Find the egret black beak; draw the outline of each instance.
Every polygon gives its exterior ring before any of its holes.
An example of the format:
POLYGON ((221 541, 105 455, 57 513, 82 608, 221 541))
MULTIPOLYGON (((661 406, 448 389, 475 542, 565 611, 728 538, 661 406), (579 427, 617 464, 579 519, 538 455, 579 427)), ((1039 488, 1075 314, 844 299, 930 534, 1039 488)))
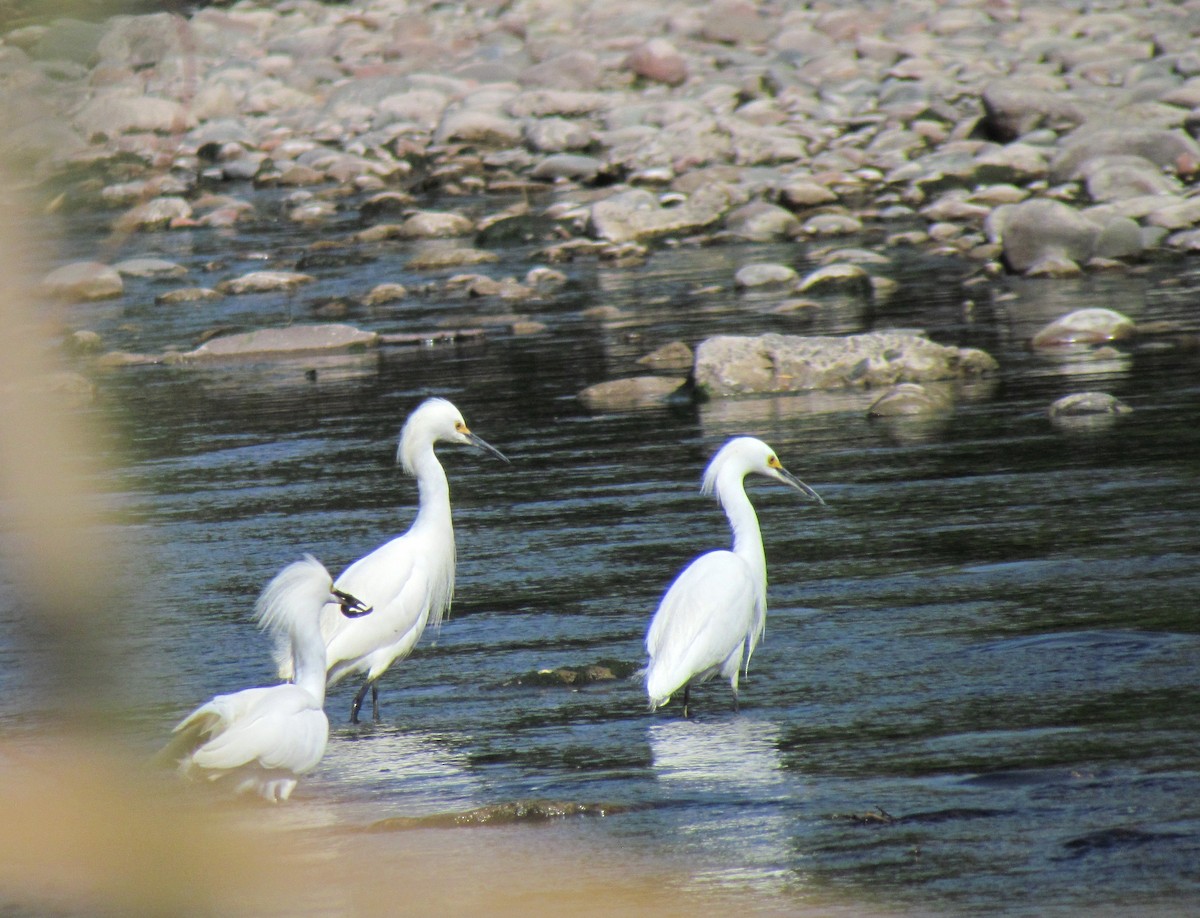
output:
POLYGON ((822 505, 825 504, 824 500, 811 488, 785 469, 780 467, 775 469, 779 479, 786 484, 800 491, 822 505))
POLYGON ((469 443, 478 448, 493 455, 506 463, 510 462, 505 455, 480 437, 472 433, 467 433, 466 436, 469 443))
POLYGON ((360 617, 373 611, 372 607, 366 606, 358 599, 350 594, 335 588, 331 590, 332 594, 338 603, 342 614, 347 617, 352 618, 360 617))

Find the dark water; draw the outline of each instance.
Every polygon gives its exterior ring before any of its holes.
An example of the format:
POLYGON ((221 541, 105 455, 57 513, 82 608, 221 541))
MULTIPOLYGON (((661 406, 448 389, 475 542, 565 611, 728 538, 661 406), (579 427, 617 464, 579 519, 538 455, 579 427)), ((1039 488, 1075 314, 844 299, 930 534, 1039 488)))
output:
MULTIPOLYGON (((746 886, 782 904, 832 896, 916 913, 1047 914, 1194 905, 1200 898, 1200 628, 1196 599, 1200 581, 1200 370, 1194 354, 1135 347, 1105 360, 1036 358, 1023 343, 1045 320, 1073 308, 1110 305, 1139 319, 1192 322, 1199 277, 1183 262, 1129 277, 1036 282, 997 279, 963 287, 962 267, 899 250, 884 272, 901 281, 895 298, 869 308, 830 303, 809 320, 769 314, 775 298, 734 294, 732 272, 748 260, 796 259, 796 249, 733 246, 660 251, 642 267, 567 264, 570 286, 546 300, 516 307, 548 325, 546 334, 271 365, 126 369, 101 378, 99 408, 110 414, 111 481, 123 514, 109 536, 126 549, 129 629, 117 642, 128 731, 136 744, 155 747, 181 713, 216 693, 271 681, 267 645, 248 621, 253 596, 282 564, 309 550, 336 570, 409 525, 416 489, 392 464, 395 436, 408 410, 429 394, 452 398, 475 431, 509 454, 511 467, 455 446, 440 449, 451 480, 460 562, 453 616, 382 680, 383 724, 354 730, 343 723, 355 685, 339 685, 328 700, 334 729, 326 762, 298 790, 295 812, 349 825, 534 797, 612 803, 627 810, 555 828, 677 862, 699 884, 746 886), (986 347, 1004 366, 996 380, 962 393, 953 418, 929 424, 868 422, 863 393, 781 397, 592 416, 573 397, 586 384, 635 371, 635 358, 670 339, 768 331, 837 332, 922 326, 938 341, 986 347), (759 435, 829 504, 822 509, 769 482, 750 483, 766 541, 770 581, 768 627, 734 714, 727 686, 713 682, 692 694, 698 716, 682 722, 673 706, 650 715, 638 682, 622 678, 577 689, 516 684, 529 671, 608 660, 639 664, 642 636, 662 591, 691 556, 729 542, 723 514, 697 491, 706 460, 729 435, 759 435), (1060 394, 1104 388, 1136 409, 1110 426, 1054 428, 1044 410, 1060 394), (599 321, 582 314, 592 305, 618 306, 623 316, 599 321)), ((402 270, 411 250, 396 248, 369 264, 318 271, 320 282, 292 297, 232 297, 215 306, 154 307, 158 283, 137 280, 121 302, 81 307, 68 319, 101 332, 112 347, 152 350, 182 344, 211 324, 308 320, 312 305, 396 279, 415 288, 428 281, 402 270)), ((287 265, 297 243, 268 225, 249 247, 212 234, 146 236, 116 255, 159 253, 195 266, 219 258, 228 266, 203 284, 260 266, 252 247, 287 265)), ((401 333, 508 309, 419 290, 406 301, 348 317, 365 328, 401 333)), ((0 729, 20 730, 37 718, 41 660, 0 636, 0 729)), ((513 247, 489 273, 522 275, 532 264, 531 249, 513 247)), ((85 225, 65 243, 86 256, 97 248, 85 225)))

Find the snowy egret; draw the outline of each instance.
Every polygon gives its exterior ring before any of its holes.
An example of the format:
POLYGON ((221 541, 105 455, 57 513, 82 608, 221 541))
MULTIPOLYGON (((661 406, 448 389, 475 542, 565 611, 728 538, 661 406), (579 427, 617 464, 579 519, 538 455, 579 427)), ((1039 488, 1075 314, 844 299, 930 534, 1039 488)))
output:
POLYGON ((651 711, 664 704, 683 687, 683 715, 687 716, 691 682, 704 682, 719 673, 730 680, 736 708, 739 675, 744 655, 746 667, 764 631, 766 610, 766 561, 757 517, 743 485, 746 474, 755 473, 781 481, 823 504, 821 497, 782 466, 776 454, 766 443, 751 437, 738 437, 727 442, 712 459, 703 477, 702 494, 715 495, 725 511, 733 532, 733 550, 714 550, 699 557, 679 575, 663 597, 645 637, 649 662, 644 675, 651 711))
POLYGON ((308 556, 287 566, 270 582, 255 604, 258 625, 272 634, 293 658, 294 683, 247 689, 240 692, 217 696, 194 711, 176 726, 173 739, 160 756, 178 762, 182 773, 216 780, 233 774, 237 793, 255 791, 270 802, 288 799, 296 785, 297 777, 314 769, 324 754, 328 736, 328 720, 323 709, 325 693, 325 649, 318 618, 326 605, 353 619, 372 611, 352 596, 333 587, 332 578, 320 562, 308 556))
MULTIPOLYGON (((452 601, 455 578, 455 548, 448 481, 433 448, 438 441, 476 446, 507 462, 506 456, 469 430, 459 410, 444 398, 427 399, 411 413, 400 434, 397 457, 404 470, 418 479, 419 509, 410 529, 352 564, 336 580, 335 586, 362 599, 376 610, 371 617, 348 622, 331 603, 321 614, 321 630, 326 645, 329 686, 351 673, 366 672, 364 680, 352 703, 350 721, 355 724, 367 692, 371 690, 374 721, 379 721, 377 681, 394 661, 408 657, 428 624, 438 625, 452 601)), ((280 658, 280 676, 290 679, 292 671, 288 659, 280 658)))

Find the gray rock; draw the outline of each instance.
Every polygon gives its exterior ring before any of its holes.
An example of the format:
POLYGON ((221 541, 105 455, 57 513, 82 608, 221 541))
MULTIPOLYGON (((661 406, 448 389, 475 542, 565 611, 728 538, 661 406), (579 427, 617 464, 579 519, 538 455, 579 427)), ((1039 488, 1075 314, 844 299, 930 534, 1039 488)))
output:
POLYGON ((101 135, 111 138, 130 132, 168 133, 194 127, 196 122, 193 114, 177 101, 119 91, 112 91, 97 96, 85 105, 74 118, 75 124, 85 137, 101 135))
POLYGON ((693 365, 694 357, 693 350, 681 341, 674 341, 660 347, 638 359, 637 364, 660 369, 690 370, 693 365))
POLYGON ((1031 343, 1034 348, 1050 348, 1080 344, 1091 345, 1127 339, 1136 334, 1136 326, 1130 318, 1113 310, 1102 308, 1090 308, 1072 312, 1055 320, 1044 327, 1033 336, 1031 343))
POLYGON ((58 18, 42 30, 35 41, 26 48, 30 57, 39 61, 71 61, 85 65, 90 65, 103 36, 104 25, 67 18, 58 18))
POLYGON ((189 219, 192 214, 192 208, 183 198, 174 196, 162 196, 135 206, 118 217, 113 224, 115 230, 122 232, 128 232, 160 229, 169 226, 173 221, 189 219))
POLYGON ((507 113, 516 118, 542 118, 551 116, 574 117, 593 115, 607 111, 618 103, 618 98, 608 93, 576 91, 558 88, 529 90, 520 93, 509 101, 506 106, 507 113))
POLYGON ((594 157, 577 154, 562 153, 549 156, 539 162, 529 174, 535 179, 553 181, 559 179, 567 179, 585 183, 593 181, 603 167, 602 161, 594 157))
POLYGON ((1057 201, 1046 199, 1035 199, 1012 205, 1003 205, 995 210, 987 222, 989 236, 1003 245, 1004 257, 1012 270, 1022 274, 1048 257, 1064 257, 1078 263, 1085 261, 1092 256, 1102 228, 1067 205, 1057 201))
POLYGON ((592 410, 624 410, 663 404, 686 383, 686 379, 661 376, 643 376, 609 381, 589 386, 577 395, 585 406, 592 410))
POLYGON ((804 221, 801 230, 804 234, 817 237, 823 237, 854 234, 863 231, 863 225, 860 219, 850 214, 838 213, 827 213, 815 215, 804 221))
POLYGON ((255 271, 239 277, 221 282, 216 289, 221 293, 235 295, 292 290, 301 285, 315 281, 315 277, 303 273, 279 271, 255 271))
POLYGON ((695 232, 716 223, 725 214, 730 202, 729 191, 722 185, 710 185, 691 195, 681 204, 668 208, 662 207, 655 196, 644 190, 631 190, 593 204, 590 214, 590 224, 594 236, 613 242, 627 242, 663 235, 695 232))
POLYGON ((1101 415, 1117 415, 1131 413, 1133 409, 1125 403, 1108 393, 1090 391, 1067 395, 1053 402, 1048 409, 1049 416, 1053 418, 1062 417, 1079 417, 1101 415))
POLYGON ((723 220, 724 229, 730 234, 749 241, 764 242, 785 238, 799 227, 799 221, 791 212, 783 208, 760 201, 755 201, 730 211, 723 220))
MULTIPOLYGON (((1142 253, 1145 247, 1145 240, 1141 229, 1135 220, 1117 215, 1107 220, 1096 240, 1092 258, 1120 259, 1137 256, 1142 253)), ((1196 215, 1200 220, 1200 212, 1196 215)))
POLYGON ((674 45, 665 39, 655 38, 645 42, 634 49, 625 62, 625 66, 638 76, 648 80, 674 86, 684 83, 688 76, 688 68, 687 61, 674 45))
POLYGON ((808 337, 771 334, 755 337, 722 336, 706 339, 696 350, 694 377, 698 390, 714 398, 746 394, 860 387, 892 386, 898 383, 950 379, 987 373, 997 368, 994 360, 982 351, 942 346, 912 333, 871 333, 844 337, 808 337))
POLYGON ((592 132, 576 122, 557 117, 539 119, 529 119, 524 124, 524 136, 531 149, 545 153, 560 153, 585 149, 592 143, 592 132))
POLYGON ((1040 127, 1048 127, 1056 131, 1072 128, 1084 122, 1086 115, 1084 109, 1068 96, 1059 93, 1040 90, 1016 83, 994 83, 985 88, 981 97, 984 109, 984 123, 989 133, 1002 141, 1011 141, 1040 127))
POLYGON ((408 270, 434 270, 500 262, 500 256, 494 252, 468 247, 451 245, 447 247, 440 246, 427 248, 418 252, 405 264, 408 270))
POLYGON ((287 357, 316 352, 332 351, 375 346, 378 342, 378 334, 371 332, 363 331, 347 325, 336 324, 298 325, 281 328, 271 328, 214 338, 197 348, 178 357, 181 362, 252 357, 287 357))
POLYGON ((177 263, 157 258, 144 257, 124 260, 112 266, 124 276, 162 278, 171 278, 184 276, 188 273, 187 268, 177 263))
POLYGON ((469 235, 475 231, 475 223, 468 218, 452 212, 421 211, 410 216, 399 226, 396 234, 402 238, 443 238, 469 235))
POLYGON ((398 283, 383 283, 375 286, 364 296, 362 301, 364 305, 372 307, 401 300, 407 297, 408 291, 404 286, 398 283))
POLYGON ((760 15, 757 5, 749 0, 718 0, 707 5, 701 29, 701 36, 710 41, 734 44, 763 44, 770 39, 775 30, 773 23, 768 19, 760 15))
POLYGON ((837 195, 827 187, 815 181, 804 179, 796 179, 789 182, 780 189, 780 200, 787 206, 796 210, 834 203, 838 200, 837 195))
POLYGON ((812 294, 836 292, 862 296, 869 296, 872 292, 871 278, 867 271, 857 264, 842 263, 823 266, 804 277, 799 286, 801 292, 812 294))
POLYGON ((1137 156, 1159 167, 1174 170, 1180 159, 1190 157, 1193 163, 1200 159, 1200 145, 1181 130, 1146 130, 1134 127, 1103 130, 1082 130, 1074 133, 1068 138, 1062 151, 1051 163, 1051 177, 1057 181, 1068 181, 1082 176, 1084 165, 1097 157, 1118 156, 1137 156))
POLYGON ((473 110, 465 110, 446 113, 435 133, 435 138, 442 143, 453 141, 491 146, 504 147, 515 145, 521 141, 522 131, 520 123, 511 118, 490 112, 473 110))
POLYGON ((1123 154, 1098 156, 1083 162, 1076 174, 1084 179, 1088 195, 1095 201, 1109 201, 1149 195, 1169 195, 1178 193, 1182 186, 1177 179, 1163 173, 1161 167, 1140 156, 1123 154))
POLYGON ((599 85, 602 71, 599 59, 592 52, 584 50, 573 50, 533 65, 523 70, 520 75, 521 85, 528 87, 546 87, 561 90, 578 90, 583 91, 596 89, 599 85))
POLYGON ((892 387, 873 403, 868 410, 869 417, 923 416, 941 414, 953 409, 953 403, 944 389, 913 383, 901 383, 892 387))
POLYGON ((156 304, 165 305, 172 305, 184 303, 192 303, 208 301, 222 298, 222 294, 210 288, 198 287, 188 287, 164 292, 155 297, 156 304))
POLYGON ((760 263, 743 266, 735 274, 734 281, 736 286, 742 288, 755 288, 759 287, 789 285, 794 284, 797 279, 797 272, 788 266, 779 264, 760 263))
POLYGON ((65 265, 52 271, 44 277, 38 286, 39 294, 48 298, 71 301, 90 301, 114 298, 123 294, 124 283, 119 272, 111 266, 95 262, 78 262, 65 265))

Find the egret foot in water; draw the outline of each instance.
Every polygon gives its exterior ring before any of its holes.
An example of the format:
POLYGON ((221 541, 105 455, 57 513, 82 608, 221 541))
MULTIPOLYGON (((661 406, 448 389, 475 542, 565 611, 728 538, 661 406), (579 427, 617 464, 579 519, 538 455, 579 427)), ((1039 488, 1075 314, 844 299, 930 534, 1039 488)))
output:
POLYGON ((380 714, 378 700, 378 690, 376 680, 366 679, 357 693, 352 704, 350 720, 350 724, 359 724, 359 713, 368 689, 371 691, 373 712, 373 722, 380 723, 380 714))

